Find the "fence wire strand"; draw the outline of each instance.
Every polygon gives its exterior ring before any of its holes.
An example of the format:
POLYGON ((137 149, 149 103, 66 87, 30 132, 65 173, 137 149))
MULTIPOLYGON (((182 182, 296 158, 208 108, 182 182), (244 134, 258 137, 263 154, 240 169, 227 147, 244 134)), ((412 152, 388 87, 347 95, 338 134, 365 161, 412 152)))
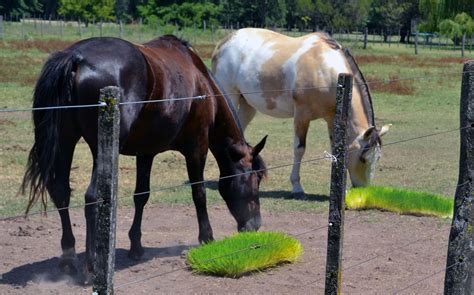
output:
MULTIPOLYGON (((296 164, 302 164, 325 160, 333 160, 333 155, 326 152, 324 155, 316 158, 269 167, 263 169, 253 170, 246 172, 221 177, 209 180, 205 180, 180 184, 146 191, 144 192, 133 193, 132 196, 137 196, 142 195, 175 189, 177 188, 209 183, 218 181, 224 179, 255 173, 283 168, 292 166, 296 164)), ((88 203, 60 208, 19 215, 7 216, 0 218, 0 221, 4 221, 19 218, 24 218, 35 215, 39 215, 56 211, 79 208, 81 207, 98 204, 101 200, 88 203)), ((433 133, 411 138, 387 143, 383 146, 389 146, 406 142, 425 138, 449 133, 474 127, 471 126, 464 126, 464 127, 433 133)), ((356 151, 355 150, 347 151, 347 155, 356 151)), ((129 195, 117 198, 118 200, 123 199, 129 195)))
MULTIPOLYGON (((408 77, 393 79, 385 79, 369 81, 365 83, 353 83, 353 85, 361 86, 375 84, 386 84, 403 81, 432 79, 442 77, 449 75, 472 73, 474 71, 454 71, 452 72, 447 72, 440 74, 423 76, 423 77, 418 76, 414 77, 408 77)), ((9 108, 0 109, 0 113, 24 112, 48 110, 67 109, 89 108, 96 107, 103 107, 107 105, 102 102, 95 104, 73 105, 53 106, 29 108, 7 109, 9 108)), ((255 94, 279 92, 291 92, 301 90, 335 89, 337 88, 337 84, 336 86, 320 86, 308 87, 288 88, 265 90, 243 92, 233 93, 232 92, 220 94, 213 94, 214 97, 232 95, 238 95, 255 94)), ((164 98, 157 100, 150 100, 131 102, 120 102, 119 105, 135 105, 153 103, 161 103, 173 101, 194 100, 201 100, 206 99, 210 95, 198 95, 196 96, 192 96, 173 98, 164 98)))
POLYGON ((420 283, 445 271, 457 265, 465 263, 465 261, 459 261, 449 266, 439 270, 419 280, 418 280, 411 284, 403 288, 392 293, 393 294, 395 295, 407 290, 420 283))

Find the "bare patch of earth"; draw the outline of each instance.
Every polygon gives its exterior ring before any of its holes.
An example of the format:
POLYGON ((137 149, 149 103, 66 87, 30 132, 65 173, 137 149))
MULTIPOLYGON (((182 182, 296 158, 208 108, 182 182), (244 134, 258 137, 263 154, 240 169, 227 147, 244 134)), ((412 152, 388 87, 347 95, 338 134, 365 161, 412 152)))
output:
MULTIPOLYGON (((155 205, 145 210, 142 241, 147 250, 141 261, 131 261, 126 256, 129 243, 127 234, 133 218, 133 208, 119 209, 118 216, 115 284, 117 294, 151 294, 164 293, 187 294, 191 293, 288 294, 323 294, 327 230, 324 226, 327 222, 327 213, 292 212, 288 213, 271 213, 263 211, 263 231, 279 231, 294 235, 302 242, 305 251, 299 263, 284 265, 237 279, 215 277, 193 274, 186 266, 183 251, 197 245, 197 223, 193 206, 175 205, 155 205)), ((343 282, 342 294, 391 294, 427 277, 428 278, 404 290, 401 294, 442 294, 450 221, 427 217, 406 216, 377 211, 356 212, 350 211, 346 213, 346 221, 344 241, 343 282)), ((91 294, 91 288, 80 283, 81 277, 66 277, 58 271, 61 229, 57 214, 53 213, 46 217, 32 217, 28 220, 23 219, 0 222, 0 294, 91 294)), ((222 206, 214 206, 208 209, 216 239, 235 233, 235 223, 226 208, 222 206)), ((79 261, 84 259, 85 224, 82 210, 72 210, 72 217, 79 261)))

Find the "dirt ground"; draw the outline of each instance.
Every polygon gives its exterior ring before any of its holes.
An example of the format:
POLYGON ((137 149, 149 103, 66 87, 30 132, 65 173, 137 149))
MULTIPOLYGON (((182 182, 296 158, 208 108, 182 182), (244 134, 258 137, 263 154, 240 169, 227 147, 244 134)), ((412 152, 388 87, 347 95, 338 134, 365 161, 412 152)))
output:
MULTIPOLYGON (((147 251, 140 262, 130 261, 126 256, 129 245, 127 233, 133 217, 133 209, 119 209, 118 216, 115 284, 116 294, 194 294, 198 293, 269 294, 324 294, 324 280, 327 230, 324 226, 327 222, 327 213, 307 213, 303 212, 277 213, 262 212, 263 224, 261 231, 274 230, 296 235, 306 250, 299 263, 284 265, 237 279, 212 277, 194 274, 186 267, 183 251, 197 244, 197 224, 193 206, 175 205, 153 205, 145 211, 142 240, 147 251)), ((403 294, 442 294, 450 221, 427 217, 402 216, 390 213, 377 211, 346 212, 346 221, 344 241, 343 282, 342 294, 392 294, 399 291, 403 294)), ((91 287, 79 284, 80 278, 63 277, 57 266, 60 253, 60 228, 58 214, 52 213, 47 217, 32 217, 28 220, 23 219, 0 222, 0 294, 91 294, 91 287)), ((237 226, 224 206, 212 206, 209 212, 216 239, 232 234, 237 226)), ((83 211, 71 210, 79 262, 84 258, 85 225, 83 211)))

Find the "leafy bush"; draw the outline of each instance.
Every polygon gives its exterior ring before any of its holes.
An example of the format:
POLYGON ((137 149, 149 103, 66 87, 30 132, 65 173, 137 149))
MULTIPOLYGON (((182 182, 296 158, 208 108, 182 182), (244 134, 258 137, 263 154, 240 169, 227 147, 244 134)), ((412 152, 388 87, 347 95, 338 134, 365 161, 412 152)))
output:
POLYGON ((151 1, 146 4, 138 6, 139 15, 143 18, 145 23, 152 25, 161 24, 159 25, 175 24, 181 27, 191 27, 195 25, 199 28, 203 28, 203 21, 206 22, 207 27, 216 26, 219 24, 218 20, 221 10, 219 6, 213 3, 208 2, 202 3, 195 3, 185 2, 180 5, 175 3, 168 6, 158 6, 155 1, 151 1))

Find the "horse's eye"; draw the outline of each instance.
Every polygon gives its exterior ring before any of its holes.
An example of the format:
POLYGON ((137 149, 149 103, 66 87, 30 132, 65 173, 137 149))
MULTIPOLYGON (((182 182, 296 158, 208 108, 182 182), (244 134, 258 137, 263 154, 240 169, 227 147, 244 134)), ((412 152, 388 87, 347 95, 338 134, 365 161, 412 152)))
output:
POLYGON ((359 158, 362 163, 364 164, 368 161, 363 157, 361 157, 359 158))

